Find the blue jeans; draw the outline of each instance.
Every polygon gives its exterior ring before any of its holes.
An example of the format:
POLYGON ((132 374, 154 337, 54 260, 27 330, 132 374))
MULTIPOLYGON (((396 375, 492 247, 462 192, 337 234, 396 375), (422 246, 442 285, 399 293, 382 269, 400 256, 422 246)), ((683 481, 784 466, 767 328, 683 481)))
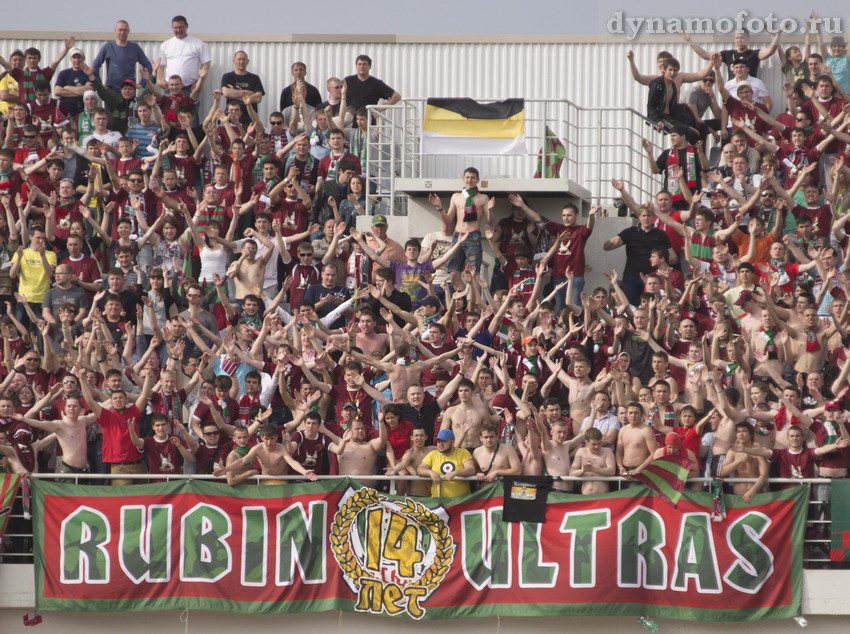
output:
MULTIPOLYGON (((448 266, 449 272, 462 272, 466 266, 471 265, 476 275, 480 273, 483 253, 482 244, 482 237, 480 231, 474 231, 469 233, 467 238, 460 246, 452 258, 448 266)), ((452 243, 452 246, 458 242, 459 237, 459 233, 455 233, 452 243)))
POLYGON ((623 275, 621 282, 621 285, 630 303, 635 306, 639 306, 639 298, 645 286, 643 281, 639 276, 627 275, 623 275))
MULTIPOLYGON (((585 286, 585 277, 573 277, 573 285, 571 303, 577 306, 581 306, 580 295, 583 291, 585 286)), ((567 286, 555 293, 555 308, 554 313, 556 320, 566 306, 566 296, 567 286)), ((566 282, 568 278, 553 278, 552 282, 556 286, 561 283, 566 282)))

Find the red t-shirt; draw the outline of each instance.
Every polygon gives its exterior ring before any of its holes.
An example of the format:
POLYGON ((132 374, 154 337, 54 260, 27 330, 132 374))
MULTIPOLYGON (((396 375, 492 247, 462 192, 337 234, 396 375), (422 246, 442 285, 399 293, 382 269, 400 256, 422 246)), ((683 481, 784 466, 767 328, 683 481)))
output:
POLYGON ((139 434, 139 423, 141 415, 134 403, 119 412, 107 409, 103 409, 98 419, 103 435, 103 444, 102 448, 103 462, 108 463, 115 463, 142 460, 142 454, 131 440, 127 424, 127 420, 132 420, 136 433, 139 434))
MULTIPOLYGON (((850 447, 845 447, 823 455, 820 460, 820 465, 825 468, 842 469, 850 468, 850 447)), ((825 421, 815 420, 809 429, 815 434, 819 446, 826 445, 830 434, 825 421)), ((834 431, 836 436, 840 438, 840 431, 839 427, 842 423, 834 423, 834 431)), ((850 424, 844 423, 845 429, 850 430, 850 424)))
MULTIPOLYGON (((815 463, 819 461, 819 457, 815 454, 815 450, 810 448, 804 448, 798 453, 793 453, 788 449, 773 449, 771 460, 779 465, 779 478, 815 478, 815 463)), ((783 489, 797 486, 790 483, 782 485, 783 489)))
POLYGON ((402 419, 394 429, 387 425, 387 441, 392 447, 396 460, 400 460, 404 454, 410 447, 410 435, 412 432, 413 426, 411 422, 402 419))
MULTIPOLYGON (((237 425, 239 406, 234 399, 228 398, 222 401, 217 399, 213 401, 221 415, 225 423, 231 425, 237 425)), ((215 422, 209 408, 205 403, 201 402, 197 406, 192 417, 198 419, 201 428, 205 424, 215 422)))
POLYGON ((828 239, 831 235, 831 230, 834 219, 831 206, 828 203, 815 208, 799 205, 795 206, 792 210, 792 215, 797 219, 804 214, 812 219, 813 228, 813 232, 820 237, 828 239))
POLYGON ((363 390, 359 388, 352 390, 348 389, 345 383, 343 382, 333 386, 333 393, 335 397, 335 420, 343 420, 342 413, 343 407, 346 403, 351 402, 356 403, 358 410, 357 418, 363 422, 367 429, 371 429, 373 420, 372 409, 373 399, 363 390))

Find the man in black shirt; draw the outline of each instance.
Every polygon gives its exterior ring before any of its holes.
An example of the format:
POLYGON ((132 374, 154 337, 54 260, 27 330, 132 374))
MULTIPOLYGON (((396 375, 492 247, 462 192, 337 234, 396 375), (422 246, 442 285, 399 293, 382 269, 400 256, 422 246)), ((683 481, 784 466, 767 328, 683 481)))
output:
MULTIPOLYGON (((261 80, 258 75, 248 72, 247 68, 249 60, 247 53, 243 51, 236 51, 233 60, 234 70, 223 75, 221 79, 221 90, 228 106, 234 102, 242 104, 245 96, 249 97, 256 110, 264 95, 264 88, 261 80)), ((251 119, 244 107, 240 122, 244 125, 250 125, 251 119)))
MULTIPOLYGON (((412 308, 411 296, 406 293, 402 292, 395 288, 396 278, 395 271, 391 268, 380 268, 375 272, 376 278, 376 286, 380 292, 380 298, 371 297, 371 295, 364 300, 364 304, 369 307, 378 318, 379 325, 387 325, 380 313, 380 309, 385 306, 381 299, 400 308, 402 311, 411 312, 412 308)), ((403 327, 407 324, 400 316, 396 315, 394 319, 396 323, 399 327, 403 327)))
POLYGON ((433 444, 435 423, 437 417, 448 402, 448 397, 434 400, 425 401, 425 392, 421 385, 416 384, 408 386, 407 395, 407 403, 398 404, 402 411, 403 420, 411 422, 414 428, 423 428, 427 435, 426 444, 433 444))
POLYGON ((670 250, 671 246, 666 231, 653 227, 654 213, 647 207, 642 207, 638 213, 638 225, 626 229, 603 243, 603 249, 607 251, 613 250, 622 246, 626 247, 626 261, 622 278, 622 284, 630 303, 636 306, 639 304, 639 296, 643 289, 643 282, 640 275, 650 273, 653 269, 650 260, 650 255, 653 248, 660 246, 670 250))
MULTIPOLYGON (((781 31, 777 30, 768 48, 764 49, 749 49, 749 33, 745 28, 735 32, 734 41, 735 48, 720 51, 722 62, 728 65, 729 79, 733 77, 731 69, 733 62, 742 61, 747 64, 750 76, 757 77, 760 62, 767 59, 776 52, 781 31)), ((709 52, 691 40, 690 35, 682 33, 682 37, 697 54, 702 59, 709 60, 711 56, 709 52)))
POLYGON ((318 89, 305 81, 307 70, 306 64, 302 62, 294 62, 291 67, 291 74, 293 78, 293 82, 284 88, 280 96, 279 110, 283 111, 287 108, 293 105, 292 96, 295 85, 300 82, 304 84, 306 89, 304 100, 311 107, 315 108, 322 102, 322 98, 318 89))
POLYGON ((347 106, 352 107, 356 110, 369 105, 377 105, 380 99, 386 99, 386 105, 392 105, 401 100, 401 95, 382 81, 370 75, 372 60, 368 55, 359 55, 356 59, 356 74, 348 76, 344 80, 346 84, 346 100, 347 106))

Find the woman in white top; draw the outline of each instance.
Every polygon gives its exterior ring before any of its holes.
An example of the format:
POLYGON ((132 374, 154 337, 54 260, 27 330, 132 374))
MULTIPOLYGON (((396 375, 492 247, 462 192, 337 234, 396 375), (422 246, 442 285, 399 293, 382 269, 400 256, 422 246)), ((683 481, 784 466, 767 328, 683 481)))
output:
POLYGON ((214 276, 226 277, 227 266, 229 255, 233 252, 235 245, 232 241, 233 234, 237 223, 233 220, 225 237, 221 237, 221 224, 213 219, 204 226, 204 232, 200 233, 194 220, 191 216, 185 204, 181 203, 180 209, 186 219, 189 230, 195 243, 198 247, 201 264, 201 270, 197 281, 204 286, 205 290, 207 284, 213 284, 214 276))

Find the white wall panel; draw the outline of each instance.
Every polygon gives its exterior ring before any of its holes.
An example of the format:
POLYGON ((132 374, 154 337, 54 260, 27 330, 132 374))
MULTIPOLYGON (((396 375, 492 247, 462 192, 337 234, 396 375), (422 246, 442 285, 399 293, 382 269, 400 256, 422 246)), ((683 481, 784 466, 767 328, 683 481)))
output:
MULTIPOLYGON (((644 113, 647 89, 631 80, 625 53, 633 48, 638 67, 645 73, 651 73, 656 66, 655 53, 666 49, 680 60, 684 71, 695 71, 706 65, 680 39, 636 44, 620 40, 614 41, 541 43, 527 42, 491 43, 311 41, 307 42, 278 41, 274 42, 227 41, 205 38, 211 48, 213 63, 208 87, 217 87, 221 74, 231 69, 230 61, 235 50, 246 49, 251 59, 250 70, 261 76, 268 94, 259 111, 265 120, 277 106, 280 92, 289 81, 289 65, 297 59, 308 64, 308 80, 325 93, 325 80, 331 76, 343 76, 353 72, 355 57, 361 53, 369 54, 374 60, 373 72, 406 97, 426 98, 430 96, 488 98, 512 97, 566 99, 584 107, 603 106, 627 106, 644 113)), ((0 51, 6 56, 14 49, 34 45, 41 49, 45 65, 55 56, 61 45, 58 39, 27 39, 0 39, 0 51)), ((635 164, 638 138, 623 131, 604 133, 603 141, 633 148, 610 151, 622 165, 635 164)), ((778 70, 778 56, 773 56, 762 68, 760 76, 767 84, 773 97, 776 112, 783 110, 782 78, 778 70)), ((83 39, 78 44, 92 60, 103 40, 83 39)), ((137 40, 153 60, 160 45, 156 40, 137 40)), ((603 167, 602 171, 613 176, 627 176, 625 168, 603 167)), ((202 99, 203 110, 210 106, 209 90, 202 99)), ((598 161, 595 151, 588 151, 584 159, 598 161)), ((719 50, 721 44, 702 44, 708 50, 719 50)), ((593 177, 594 170, 586 168, 580 174, 593 177)), ((594 185, 598 195, 614 194, 604 190, 594 185)), ((620 119, 623 125, 629 125, 628 116, 620 119)), ((449 160, 444 167, 454 168, 454 162, 449 160)), ((59 67, 67 67, 67 59, 59 67)))

